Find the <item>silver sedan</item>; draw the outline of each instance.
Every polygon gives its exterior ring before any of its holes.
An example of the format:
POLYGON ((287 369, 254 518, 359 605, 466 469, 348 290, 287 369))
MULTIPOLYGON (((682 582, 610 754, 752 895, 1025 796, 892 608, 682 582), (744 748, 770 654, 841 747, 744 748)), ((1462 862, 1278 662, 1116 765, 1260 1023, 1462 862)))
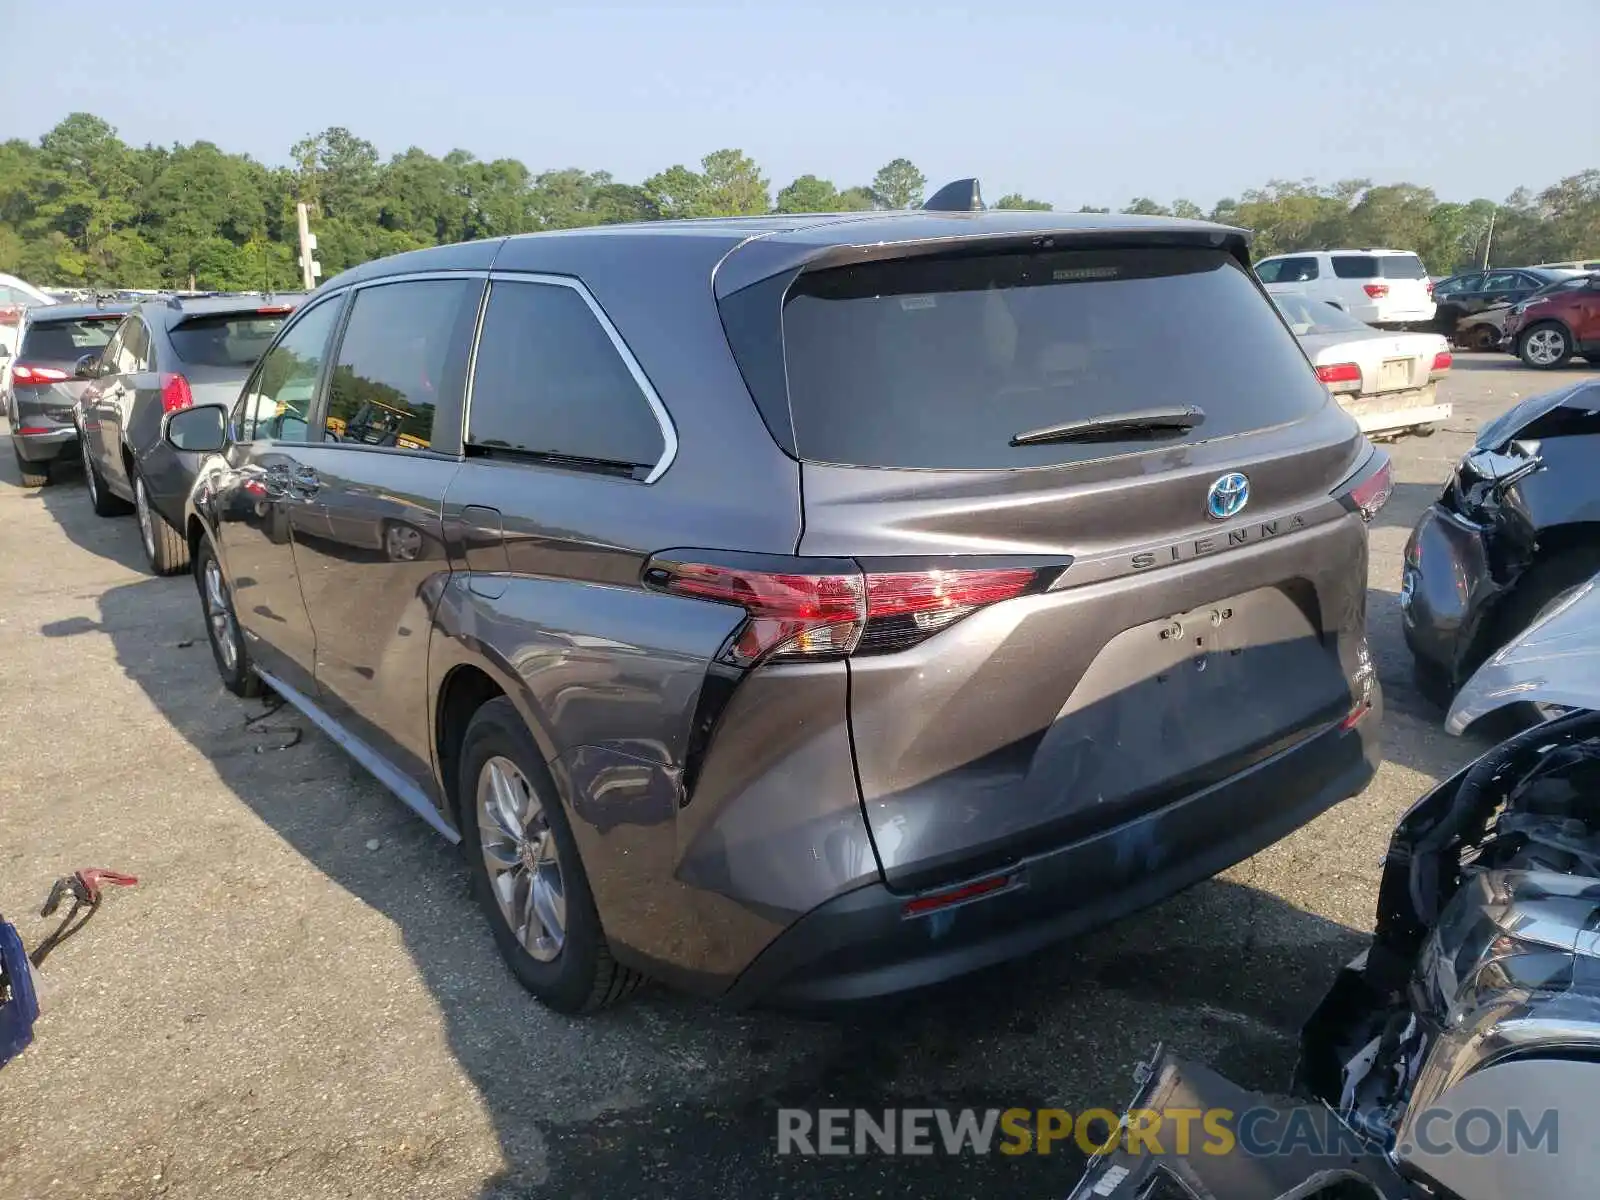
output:
POLYGON ((1367 434, 1393 436, 1406 432, 1429 436, 1450 416, 1451 406, 1437 397, 1437 382, 1449 371, 1452 361, 1448 340, 1435 333, 1398 333, 1374 329, 1327 303, 1287 294, 1273 297, 1321 379, 1367 434))

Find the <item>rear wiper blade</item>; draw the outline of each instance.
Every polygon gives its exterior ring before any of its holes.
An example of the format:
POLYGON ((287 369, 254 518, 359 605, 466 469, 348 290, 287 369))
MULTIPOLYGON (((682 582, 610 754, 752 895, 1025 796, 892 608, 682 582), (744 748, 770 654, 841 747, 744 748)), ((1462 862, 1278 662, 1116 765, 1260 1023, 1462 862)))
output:
POLYGON ((1064 442, 1114 440, 1130 435, 1186 431, 1202 423, 1206 417, 1204 411, 1196 406, 1168 406, 1068 421, 1018 433, 1009 440, 1012 447, 1064 442))

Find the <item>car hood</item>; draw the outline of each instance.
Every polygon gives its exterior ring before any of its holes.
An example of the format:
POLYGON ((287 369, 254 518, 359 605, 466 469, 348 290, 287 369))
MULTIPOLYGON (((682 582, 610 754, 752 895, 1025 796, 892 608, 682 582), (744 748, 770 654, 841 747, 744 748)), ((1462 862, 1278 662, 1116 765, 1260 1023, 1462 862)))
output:
POLYGON ((1449 732, 1458 736, 1486 714, 1517 702, 1535 702, 1600 711, 1600 574, 1571 593, 1562 603, 1489 658, 1464 685, 1453 702, 1445 724, 1449 732))
POLYGON ((1501 449, 1537 419, 1563 406, 1569 406, 1589 411, 1600 410, 1600 384, 1589 380, 1583 380, 1563 389, 1524 399, 1482 427, 1474 446, 1480 449, 1501 449))

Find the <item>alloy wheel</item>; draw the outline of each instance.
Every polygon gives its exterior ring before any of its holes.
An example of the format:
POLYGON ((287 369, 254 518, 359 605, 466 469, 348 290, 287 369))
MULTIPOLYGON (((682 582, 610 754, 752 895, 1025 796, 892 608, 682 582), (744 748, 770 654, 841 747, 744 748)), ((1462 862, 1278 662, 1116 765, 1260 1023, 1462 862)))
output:
POLYGON ((237 632, 224 580, 215 556, 206 559, 204 571, 204 595, 209 631, 227 670, 232 671, 236 668, 238 659, 237 632))
POLYGON ((1559 331, 1547 328, 1534 331, 1527 338, 1525 345, 1528 358, 1533 362, 1540 365, 1551 365, 1559 361, 1566 351, 1565 338, 1559 331))
POLYGON ((567 920, 565 888, 555 839, 537 793, 518 766, 508 758, 496 755, 485 762, 479 774, 476 792, 476 813, 482 852, 489 880, 501 913, 522 947, 534 958, 548 963, 560 954, 566 939, 567 920))

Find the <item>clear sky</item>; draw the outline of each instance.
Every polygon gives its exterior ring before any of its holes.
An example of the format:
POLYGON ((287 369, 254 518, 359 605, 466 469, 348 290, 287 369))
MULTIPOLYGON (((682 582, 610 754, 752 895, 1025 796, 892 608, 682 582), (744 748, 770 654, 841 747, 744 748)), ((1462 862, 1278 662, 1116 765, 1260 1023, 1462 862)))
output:
POLYGON ((438 155, 460 146, 481 158, 517 157, 534 170, 565 166, 606 169, 627 183, 725 146, 746 150, 777 187, 808 171, 848 187, 897 155, 912 158, 933 184, 976 173, 990 201, 1013 189, 1062 207, 1188 197, 1204 206, 1275 177, 1418 182, 1449 199, 1502 198, 1518 184, 1537 188, 1600 162, 1594 107, 1600 0, 1217 0, 975 1, 963 6, 883 0, 753 0, 748 4, 497 4, 483 0, 208 1, 0 0, 7 66, 0 71, 0 137, 36 138, 73 109, 98 113, 134 144, 206 139, 278 165, 299 136, 339 124, 374 142, 385 157, 414 144, 438 155))

